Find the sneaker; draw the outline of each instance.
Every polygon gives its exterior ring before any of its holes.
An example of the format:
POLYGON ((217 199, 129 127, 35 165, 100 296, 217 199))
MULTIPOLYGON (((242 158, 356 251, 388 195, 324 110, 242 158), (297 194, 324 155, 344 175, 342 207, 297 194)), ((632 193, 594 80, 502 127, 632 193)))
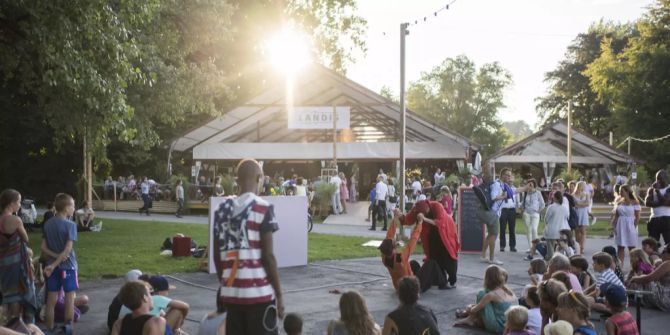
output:
POLYGON ((511 247, 510 252, 517 252, 517 249, 516 248, 512 248, 511 247))
POLYGON ((492 260, 488 263, 490 264, 501 265, 505 264, 501 261, 496 259, 492 260))
POLYGON ((597 221, 597 217, 594 216, 590 224, 593 225, 595 225, 597 221))
POLYGON ((505 248, 501 248, 500 251, 501 252, 505 252, 505 248))
POLYGON ((387 231, 387 228, 385 227, 380 230, 384 231, 387 231))
POLYGON ((490 263, 490 260, 488 258, 484 257, 480 257, 480 261, 483 263, 490 263))
POLYGON ((533 259, 534 258, 530 255, 528 255, 523 258, 523 259, 527 261, 532 261, 533 259))
POLYGON ((369 228, 368 230, 372 231, 376 231, 376 229, 374 228, 369 228))

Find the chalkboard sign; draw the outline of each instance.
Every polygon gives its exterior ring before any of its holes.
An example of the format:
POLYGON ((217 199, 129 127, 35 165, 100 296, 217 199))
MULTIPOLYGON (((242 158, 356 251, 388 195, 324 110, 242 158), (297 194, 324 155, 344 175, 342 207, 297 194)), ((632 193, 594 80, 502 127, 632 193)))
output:
POLYGON ((478 253, 482 251, 485 237, 484 223, 477 219, 477 211, 479 211, 481 207, 479 200, 471 188, 460 188, 459 191, 458 229, 461 246, 461 252, 468 253, 478 253))

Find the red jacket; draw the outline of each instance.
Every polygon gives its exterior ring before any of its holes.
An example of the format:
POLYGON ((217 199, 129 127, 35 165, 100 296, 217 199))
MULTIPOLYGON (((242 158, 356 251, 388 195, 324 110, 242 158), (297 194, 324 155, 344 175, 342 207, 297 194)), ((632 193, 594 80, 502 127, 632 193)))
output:
MULTIPOLYGON (((421 237, 425 256, 429 258, 429 235, 432 229, 438 229, 442 242, 453 259, 458 259, 458 252, 460 249, 460 243, 457 234, 456 226, 451 216, 449 216, 441 203, 434 201, 428 201, 430 212, 427 216, 435 222, 434 226, 424 222, 422 226, 421 237)), ((416 217, 418 213, 414 206, 406 215, 404 221, 405 225, 411 225, 417 222, 416 217)))

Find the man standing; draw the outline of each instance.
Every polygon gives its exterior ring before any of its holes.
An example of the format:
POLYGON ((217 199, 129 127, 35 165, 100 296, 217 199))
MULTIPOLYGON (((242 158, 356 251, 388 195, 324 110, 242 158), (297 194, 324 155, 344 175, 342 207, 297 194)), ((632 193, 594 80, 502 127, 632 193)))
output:
POLYGON ((387 220, 386 203, 388 192, 388 187, 384 181, 381 175, 377 177, 377 183, 375 187, 375 194, 376 192, 375 201, 375 205, 373 209, 372 218, 372 226, 369 230, 376 231, 376 225, 377 215, 381 215, 383 218, 384 225, 382 230, 385 231, 387 230, 387 220))
POLYGON ((263 172, 258 162, 252 159, 244 159, 237 165, 237 178, 241 195, 236 198, 228 198, 220 204, 214 215, 214 257, 217 273, 221 287, 220 296, 221 302, 227 306, 228 312, 226 323, 226 333, 243 335, 278 334, 278 318, 283 318, 284 308, 276 260, 273 251, 273 233, 279 229, 272 205, 257 196, 263 181, 263 172))
POLYGON ((151 202, 149 191, 150 193, 150 185, 147 177, 145 175, 141 184, 140 186, 141 188, 141 197, 143 201, 143 205, 144 206, 139 209, 140 214, 144 211, 146 211, 146 215, 148 216, 150 215, 149 211, 150 205, 151 207, 150 200, 151 202))
POLYGON ((481 262, 498 265, 503 265, 503 262, 495 259, 494 255, 495 247, 495 242, 499 233, 499 218, 495 210, 489 207, 484 191, 479 187, 474 187, 472 188, 479 201, 480 206, 477 210, 477 219, 486 226, 487 235, 483 244, 481 258, 481 262), (487 254, 487 248, 488 250, 488 257, 487 254))
POLYGON ((670 243, 670 187, 667 180, 667 175, 665 170, 659 170, 656 174, 656 180, 648 190, 645 200, 645 206, 651 207, 651 215, 647 226, 649 236, 660 242, 661 235, 663 237, 665 245, 670 243))
POLYGON ((335 191, 331 198, 331 205, 333 209, 333 213, 334 215, 338 215, 340 214, 340 210, 342 207, 340 201, 340 189, 342 182, 342 181, 336 173, 335 175, 331 177, 330 182, 331 184, 335 185, 335 191))
POLYGON ((175 193, 178 206, 178 208, 176 212, 175 216, 179 218, 183 217, 181 215, 184 207, 185 201, 183 183, 181 179, 177 180, 176 188, 176 192, 175 193))
MULTIPOLYGON (((516 204, 514 200, 514 195, 516 190, 510 183, 512 176, 511 168, 503 168, 500 173, 500 179, 491 185, 491 198, 494 202, 492 207, 494 211, 496 211, 499 217, 500 229, 500 251, 504 253, 506 245, 506 230, 509 225, 509 229, 510 251, 516 252, 516 239, 515 232, 516 210, 516 204)), ((524 192, 526 188, 520 188, 519 191, 524 192)))

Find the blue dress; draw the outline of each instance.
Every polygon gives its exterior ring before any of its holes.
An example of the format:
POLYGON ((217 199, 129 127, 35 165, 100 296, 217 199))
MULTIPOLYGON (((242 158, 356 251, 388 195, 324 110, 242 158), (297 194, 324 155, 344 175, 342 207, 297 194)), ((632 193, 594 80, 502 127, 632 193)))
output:
MULTIPOLYGON (((589 224, 589 216, 588 218, 589 207, 575 207, 575 209, 577 216, 577 222, 579 226, 588 226, 589 224)), ((577 198, 575 195, 574 199, 576 204, 587 205, 589 204, 588 198, 585 196, 581 198, 577 198)))
MULTIPOLYGON (((485 329, 490 332, 501 333, 504 331, 506 319, 505 312, 509 307, 517 304, 517 301, 504 301, 500 302, 492 302, 486 305, 483 309, 479 311, 480 318, 482 319, 485 329)), ((486 290, 481 290, 477 296, 477 303, 490 291, 486 290)))

